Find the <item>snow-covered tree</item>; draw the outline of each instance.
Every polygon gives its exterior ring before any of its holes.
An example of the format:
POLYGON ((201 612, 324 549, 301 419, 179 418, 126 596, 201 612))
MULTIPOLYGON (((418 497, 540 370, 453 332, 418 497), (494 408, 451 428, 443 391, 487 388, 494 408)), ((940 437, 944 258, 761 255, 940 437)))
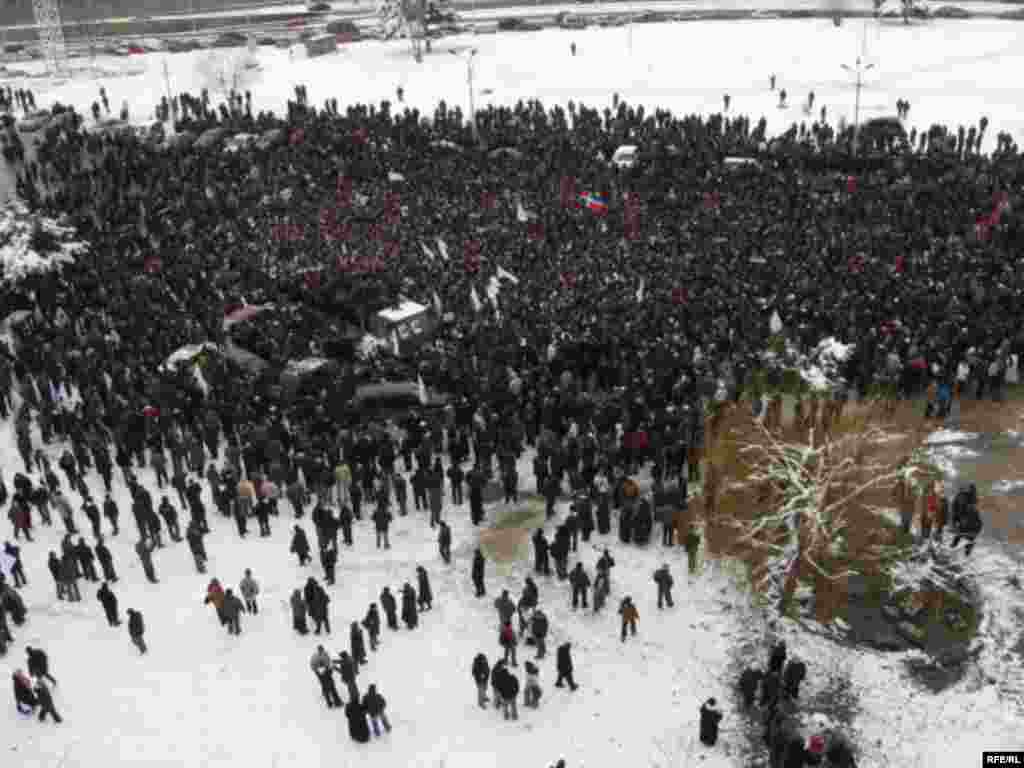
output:
POLYGON ((0 283, 17 282, 32 273, 51 271, 59 268, 61 264, 74 260, 74 255, 88 248, 87 243, 77 240, 75 228, 60 225, 57 221, 31 213, 21 201, 13 201, 0 208, 0 283))
POLYGON ((226 102, 232 94, 240 94, 258 83, 262 76, 262 71, 256 56, 245 48, 239 49, 221 49, 215 50, 197 60, 196 67, 200 87, 221 94, 226 102))
POLYGON ((905 470, 868 460, 868 445, 883 436, 879 430, 870 428, 837 437, 818 437, 812 428, 806 443, 783 442, 764 430, 761 441, 743 447, 739 453, 754 468, 747 478, 758 487, 768 490, 768 502, 760 505, 753 519, 736 517, 728 522, 740 532, 740 541, 766 553, 767 559, 757 571, 755 585, 773 601, 791 597, 801 575, 818 576, 830 581, 840 581, 858 572, 849 565, 848 534, 853 524, 852 514, 871 490, 893 485, 905 470))

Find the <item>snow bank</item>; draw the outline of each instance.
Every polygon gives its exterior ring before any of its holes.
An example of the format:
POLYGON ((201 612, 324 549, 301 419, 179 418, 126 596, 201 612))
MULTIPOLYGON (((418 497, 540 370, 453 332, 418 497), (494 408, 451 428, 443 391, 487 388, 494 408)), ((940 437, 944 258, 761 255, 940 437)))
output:
POLYGON ((62 226, 52 219, 31 213, 23 202, 14 200, 0 208, 0 283, 8 284, 20 281, 30 274, 57 270, 62 264, 73 262, 75 254, 82 252, 88 247, 87 243, 75 239, 75 228, 62 226), (33 242, 36 231, 42 232, 56 250, 50 253, 40 253, 33 242))
POLYGON ((931 445, 943 445, 953 443, 959 443, 970 442, 978 439, 979 434, 945 429, 940 429, 926 437, 926 444, 931 445))

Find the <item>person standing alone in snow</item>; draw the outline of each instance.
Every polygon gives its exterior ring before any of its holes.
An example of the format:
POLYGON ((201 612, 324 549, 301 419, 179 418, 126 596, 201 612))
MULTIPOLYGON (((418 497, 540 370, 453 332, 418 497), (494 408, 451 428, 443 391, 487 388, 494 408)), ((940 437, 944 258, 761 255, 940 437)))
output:
POLYGON ((630 631, 630 634, 635 637, 636 633, 636 624, 638 617, 638 612, 630 597, 626 596, 622 601, 619 609, 619 613, 622 618, 621 641, 625 643, 627 635, 627 627, 630 631))
POLYGON ((127 609, 128 620, 128 630, 131 641, 139 650, 141 655, 147 653, 147 646, 144 640, 144 623, 141 613, 133 609, 127 609))
POLYGON ((571 655, 571 643, 567 642, 558 647, 557 652, 557 671, 558 675, 555 685, 557 687, 563 687, 563 680, 567 681, 571 691, 577 690, 578 686, 574 681, 573 675, 574 671, 571 655))
POLYGON ((657 585, 657 606, 659 610, 663 608, 663 603, 667 603, 669 608, 673 608, 673 602, 671 594, 671 590, 674 583, 667 564, 663 564, 663 566, 654 573, 654 580, 657 585))
POLYGON ((722 713, 716 708, 716 699, 710 698, 702 706, 700 710, 700 741, 707 746, 714 746, 717 741, 719 728, 719 724, 722 718, 722 713))

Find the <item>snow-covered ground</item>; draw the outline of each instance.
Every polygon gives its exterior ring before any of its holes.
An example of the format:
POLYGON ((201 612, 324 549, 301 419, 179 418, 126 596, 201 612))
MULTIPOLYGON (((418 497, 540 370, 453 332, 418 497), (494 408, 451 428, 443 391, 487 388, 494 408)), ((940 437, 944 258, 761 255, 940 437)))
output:
MULTIPOLYGON (((549 104, 577 101, 609 105, 615 92, 629 103, 671 109, 679 113, 720 111, 723 93, 731 94, 731 111, 766 117, 771 132, 785 129, 792 123, 811 119, 801 106, 812 90, 816 95, 815 112, 825 105, 830 120, 853 119, 855 87, 843 66, 861 53, 865 26, 855 22, 836 29, 828 20, 758 21, 639 25, 631 29, 619 28, 453 37, 443 41, 443 50, 476 48, 474 83, 477 104, 507 105, 536 97, 549 104), (789 95, 789 107, 778 109, 778 94, 767 87, 772 72, 789 95), (578 56, 569 55, 569 42, 577 42, 578 56)), ((898 97, 910 101, 909 126, 927 127, 934 123, 967 124, 987 115, 991 123, 985 139, 994 143, 997 132, 1008 131, 1020 141, 1024 127, 1014 75, 1023 66, 1019 27, 1011 22, 979 21, 939 21, 915 27, 871 23, 866 26, 866 60, 876 66, 866 75, 861 100, 861 118, 893 114, 898 97)), ((438 51, 416 65, 405 42, 369 42, 344 46, 338 54, 306 60, 296 48, 294 62, 285 50, 261 48, 256 55, 264 70, 252 87, 255 107, 282 110, 295 85, 306 83, 313 104, 334 96, 340 103, 393 100, 396 87, 404 87, 406 105, 430 111, 441 98, 449 104, 468 105, 465 61, 438 51)), ((99 58, 96 63, 106 72, 146 71, 95 80, 85 75, 57 84, 34 78, 12 79, 12 85, 30 84, 43 104, 55 100, 73 104, 86 115, 101 85, 105 85, 114 105, 127 98, 135 119, 146 120, 166 91, 163 65, 167 63, 171 90, 178 91, 200 86, 199 61, 210 52, 99 58)), ((41 64, 31 63, 29 71, 41 71, 41 64)))

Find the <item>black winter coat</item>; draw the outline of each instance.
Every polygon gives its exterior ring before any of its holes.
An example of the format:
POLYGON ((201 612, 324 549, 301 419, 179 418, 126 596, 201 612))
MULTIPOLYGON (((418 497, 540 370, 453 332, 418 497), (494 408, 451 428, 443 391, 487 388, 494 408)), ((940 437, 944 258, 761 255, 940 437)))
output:
POLYGON ((345 712, 348 723, 350 737, 355 741, 359 743, 367 743, 370 739, 370 729, 362 705, 357 701, 352 700, 345 707, 345 712))
POLYGON ((490 668, 486 658, 483 654, 478 654, 473 663, 472 668, 472 676, 475 682, 479 685, 481 684, 486 685, 490 677, 490 668))
POLYGON ((129 618, 128 627, 129 635, 132 637, 138 637, 144 635, 144 624, 142 614, 136 611, 130 614, 129 618))

